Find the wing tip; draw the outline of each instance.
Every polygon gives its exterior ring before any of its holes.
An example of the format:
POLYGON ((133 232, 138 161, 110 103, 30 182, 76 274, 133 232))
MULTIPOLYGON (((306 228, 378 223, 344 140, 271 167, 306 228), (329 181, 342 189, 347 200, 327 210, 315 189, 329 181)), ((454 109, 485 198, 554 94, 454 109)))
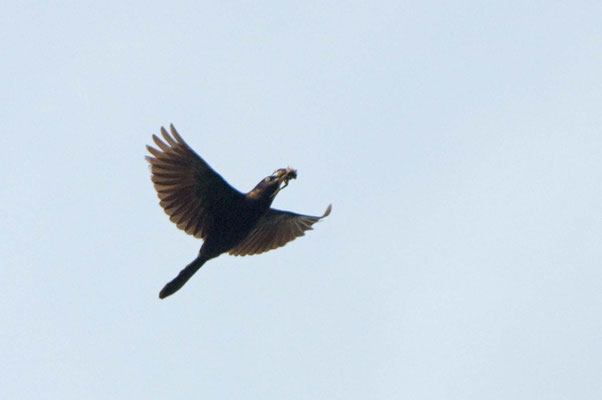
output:
POLYGON ((153 157, 147 156, 146 157, 149 162, 151 162, 150 158, 154 159, 153 160, 157 159, 162 156, 163 152, 149 145, 146 145, 146 147, 148 151, 153 157))
POLYGON ((186 143, 177 131, 173 123, 170 123, 170 130, 172 135, 177 142, 183 145, 187 145, 186 143))
POLYGON ((330 215, 332 208, 332 204, 329 204, 323 215, 320 218, 320 219, 324 218, 330 215))

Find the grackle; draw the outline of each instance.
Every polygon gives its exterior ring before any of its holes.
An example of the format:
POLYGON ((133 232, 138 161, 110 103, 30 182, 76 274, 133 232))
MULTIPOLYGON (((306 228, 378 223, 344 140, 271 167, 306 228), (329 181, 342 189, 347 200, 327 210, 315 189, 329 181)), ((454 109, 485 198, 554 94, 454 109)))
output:
POLYGON ((330 214, 330 204, 322 216, 310 216, 274 209, 270 207, 277 193, 288 185, 289 180, 297 178, 297 171, 291 168, 281 168, 260 181, 250 192, 243 194, 231 186, 188 146, 172 125, 170 125, 171 135, 162 127, 161 131, 164 141, 153 134, 153 139, 159 149, 146 146, 151 155, 146 157, 152 171, 152 181, 160 199, 160 205, 178 227, 187 233, 203 240, 198 256, 161 290, 159 297, 163 299, 179 290, 205 262, 227 251, 230 255, 241 256, 259 254, 282 246, 298 237, 303 236, 305 231, 313 229, 312 225, 330 214))

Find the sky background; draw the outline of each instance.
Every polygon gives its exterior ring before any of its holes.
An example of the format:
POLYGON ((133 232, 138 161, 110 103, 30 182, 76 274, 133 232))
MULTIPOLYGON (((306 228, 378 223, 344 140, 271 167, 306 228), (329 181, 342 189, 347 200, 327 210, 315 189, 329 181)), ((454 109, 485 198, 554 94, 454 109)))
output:
POLYGON ((249 2, 8 2, 1 5, 0 20, 1 219, 0 238, 0 399, 154 399, 177 398, 244 399, 602 399, 602 3, 595 1, 249 2), (275 199, 274 207, 319 216, 330 202, 334 212, 304 237, 265 255, 239 258, 224 255, 207 263, 179 293, 160 302, 157 292, 197 255, 201 242, 179 231, 159 207, 144 157, 152 135, 173 122, 188 143, 236 188, 245 192, 278 167, 297 167, 300 176, 275 199))

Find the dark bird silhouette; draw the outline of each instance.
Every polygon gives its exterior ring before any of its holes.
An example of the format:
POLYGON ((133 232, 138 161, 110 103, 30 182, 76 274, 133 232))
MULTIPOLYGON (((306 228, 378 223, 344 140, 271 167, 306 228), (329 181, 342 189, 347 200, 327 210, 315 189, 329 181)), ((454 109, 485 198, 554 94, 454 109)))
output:
POLYGON ((164 141, 155 135, 152 137, 159 149, 147 146, 148 151, 153 155, 145 157, 151 166, 152 179, 162 207, 176 225, 187 233, 204 241, 197 257, 160 291, 159 297, 163 299, 179 290, 205 262, 227 251, 230 255, 241 256, 259 254, 282 246, 298 237, 303 236, 305 231, 313 229, 312 225, 330 214, 330 204, 322 216, 310 216, 269 208, 278 192, 288 185, 289 180, 297 178, 297 171, 291 168, 281 168, 260 181, 250 192, 243 194, 231 186, 188 146, 171 124, 171 136, 162 126, 161 131, 164 141))

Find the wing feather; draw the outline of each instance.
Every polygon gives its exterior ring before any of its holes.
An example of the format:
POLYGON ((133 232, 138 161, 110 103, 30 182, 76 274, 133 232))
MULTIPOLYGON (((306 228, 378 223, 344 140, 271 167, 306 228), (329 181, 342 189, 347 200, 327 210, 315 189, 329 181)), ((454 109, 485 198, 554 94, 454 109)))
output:
POLYGON ((306 231, 313 229, 312 225, 329 215, 332 208, 330 204, 322 216, 315 216, 303 215, 281 210, 271 209, 259 220, 256 226, 243 241, 229 251, 231 255, 241 256, 258 254, 281 247, 298 237, 303 236, 306 231))
POLYGON ((171 124, 170 127, 171 136, 164 127, 160 128, 162 139, 156 135, 151 136, 157 148, 146 145, 147 149, 151 155, 145 157, 150 164, 152 176, 151 178, 160 200, 160 204, 172 222, 187 233, 199 238, 205 238, 215 222, 224 218, 232 207, 236 207, 245 198, 242 194, 231 186, 200 157, 186 143, 171 124))

